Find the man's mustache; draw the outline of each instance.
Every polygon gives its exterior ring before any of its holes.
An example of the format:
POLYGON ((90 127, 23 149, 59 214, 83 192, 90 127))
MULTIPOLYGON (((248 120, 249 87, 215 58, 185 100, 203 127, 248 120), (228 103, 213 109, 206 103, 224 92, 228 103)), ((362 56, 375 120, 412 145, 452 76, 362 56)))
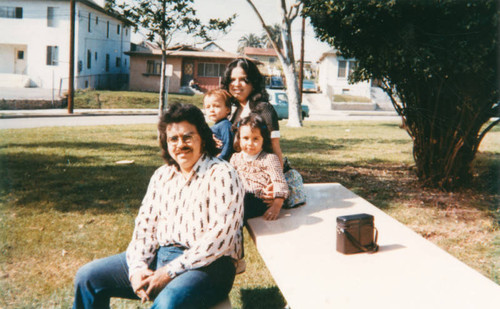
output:
POLYGON ((191 147, 185 146, 183 147, 177 151, 177 153, 185 151, 190 151, 191 149, 191 147))

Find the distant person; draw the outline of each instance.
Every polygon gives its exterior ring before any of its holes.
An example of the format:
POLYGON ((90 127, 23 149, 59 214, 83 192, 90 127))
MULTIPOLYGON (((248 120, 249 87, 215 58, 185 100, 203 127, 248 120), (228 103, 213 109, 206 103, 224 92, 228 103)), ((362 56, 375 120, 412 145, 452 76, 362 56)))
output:
POLYGON ((288 195, 288 188, 278 156, 273 153, 269 131, 265 122, 259 114, 251 113, 249 116, 244 118, 236 124, 237 130, 235 137, 234 148, 236 152, 233 155, 230 162, 234 166, 244 183, 245 188, 244 213, 244 222, 251 218, 262 216, 266 220, 276 220, 280 213, 284 201, 288 195), (266 201, 266 188, 271 185, 273 193, 272 201, 266 201))
POLYGON ((116 297, 154 301, 152 308, 209 308, 226 298, 232 287, 235 276, 237 259, 241 256, 244 187, 235 169, 227 162, 215 157, 217 151, 212 132, 206 123, 202 112, 195 106, 176 103, 170 106, 158 124, 162 154, 166 164, 157 169, 151 179, 136 220, 132 239, 125 253, 93 261, 80 268, 75 278, 75 291, 74 308, 109 308, 111 297, 116 297))
POLYGON ((189 83, 189 87, 198 91, 202 91, 198 83, 195 79, 191 79, 189 83))
POLYGON ((271 141, 273 153, 277 155, 282 167, 283 165, 283 157, 280 145, 280 134, 278 117, 274 108, 269 102, 268 92, 265 89, 265 80, 256 65, 251 61, 244 58, 237 58, 228 65, 222 79, 222 88, 228 91, 237 101, 237 108, 231 116, 230 120, 234 125, 243 118, 249 115, 251 112, 259 114, 265 122, 271 135, 271 141))
POLYGON ((225 90, 217 89, 215 90, 211 90, 206 93, 204 97, 204 107, 206 115, 209 120, 214 122, 214 124, 211 128, 216 138, 223 145, 219 148, 221 151, 218 156, 228 162, 233 152, 233 141, 234 135, 232 129, 232 125, 228 118, 231 112, 232 96, 225 90))

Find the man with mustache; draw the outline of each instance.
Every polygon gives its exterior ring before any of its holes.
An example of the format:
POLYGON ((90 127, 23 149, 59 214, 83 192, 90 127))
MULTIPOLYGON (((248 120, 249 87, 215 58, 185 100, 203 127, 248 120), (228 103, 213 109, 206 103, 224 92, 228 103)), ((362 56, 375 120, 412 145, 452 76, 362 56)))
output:
POLYGON ((152 308, 207 308, 223 300, 231 290, 235 275, 235 263, 241 251, 242 241, 241 234, 244 188, 236 172, 229 163, 217 158, 217 150, 212 134, 201 111, 193 105, 173 104, 161 118, 158 126, 162 155, 166 164, 157 169, 151 180, 137 217, 132 239, 125 253, 94 261, 80 268, 75 279, 75 293, 74 308, 109 308, 110 297, 119 297, 154 301, 152 308))

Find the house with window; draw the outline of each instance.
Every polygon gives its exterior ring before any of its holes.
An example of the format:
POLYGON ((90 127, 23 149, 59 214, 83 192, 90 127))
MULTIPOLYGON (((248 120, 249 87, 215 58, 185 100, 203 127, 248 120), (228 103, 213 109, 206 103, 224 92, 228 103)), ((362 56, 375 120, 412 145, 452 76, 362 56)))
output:
POLYGON ((259 69, 262 74, 268 76, 282 76, 282 71, 281 64, 274 48, 265 48, 245 47, 243 50, 243 55, 246 57, 257 60, 259 63, 259 69))
MULTIPOLYGON (((11 0, 0 2, 0 62, 0 87, 36 87, 66 91, 68 85, 70 33, 70 0, 11 0)), ((75 88, 117 89, 128 83, 129 60, 125 52, 130 49, 131 22, 120 15, 108 12, 103 7, 106 0, 76 0, 75 21, 75 88)))
POLYGON ((321 90, 330 98, 334 95, 339 94, 345 94, 354 96, 358 96, 370 98, 371 85, 370 81, 361 82, 353 84, 349 84, 349 77, 357 65, 357 60, 350 58, 345 58, 338 54, 337 50, 333 49, 322 54, 318 62, 318 83, 321 90))
MULTIPOLYGON (((177 93, 184 92, 189 85, 190 80, 195 80, 203 92, 220 87, 222 78, 226 67, 231 61, 238 57, 238 55, 230 52, 209 49, 205 50, 191 46, 181 45, 171 47, 167 51, 167 65, 172 65, 172 75, 170 78, 168 92, 177 93)), ((161 50, 148 43, 143 43, 139 45, 133 45, 131 51, 126 53, 130 58, 130 72, 129 89, 137 91, 150 91, 157 92, 160 88, 161 64, 162 54, 161 50)))

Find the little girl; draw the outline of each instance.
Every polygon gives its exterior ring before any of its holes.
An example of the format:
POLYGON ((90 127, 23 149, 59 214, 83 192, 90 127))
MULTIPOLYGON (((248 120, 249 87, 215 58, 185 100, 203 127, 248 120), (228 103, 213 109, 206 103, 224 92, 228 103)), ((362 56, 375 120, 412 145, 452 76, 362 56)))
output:
POLYGON ((237 130, 234 143, 234 150, 238 153, 234 153, 230 161, 237 171, 244 184, 246 192, 244 203, 244 223, 248 219, 264 215, 265 220, 277 220, 284 201, 288 195, 288 186, 284 176, 279 158, 272 151, 271 139, 269 130, 266 126, 265 122, 258 114, 252 113, 247 117, 243 118, 237 125, 237 130), (273 189, 273 198, 269 203, 264 202, 265 190, 263 190, 271 184, 273 189))

